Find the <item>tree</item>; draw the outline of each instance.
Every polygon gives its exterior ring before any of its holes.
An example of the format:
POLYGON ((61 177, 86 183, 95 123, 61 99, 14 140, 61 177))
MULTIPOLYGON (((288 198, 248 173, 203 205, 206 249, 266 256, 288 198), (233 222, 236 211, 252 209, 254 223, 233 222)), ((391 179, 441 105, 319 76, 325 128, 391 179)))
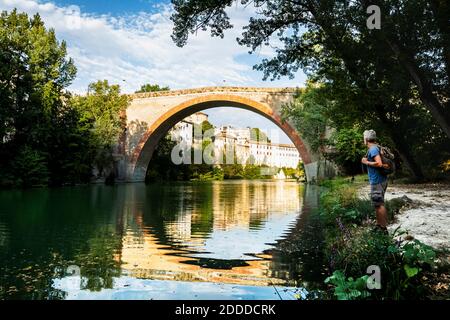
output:
POLYGON ((364 146, 362 138, 363 134, 362 130, 357 127, 347 128, 335 132, 331 138, 331 145, 335 147, 335 152, 329 155, 331 159, 348 173, 353 175, 361 172, 361 158, 367 153, 367 148, 364 146))
POLYGON ((148 166, 146 177, 146 182, 163 181, 179 180, 183 180, 183 169, 187 168, 184 166, 178 166, 174 165, 171 159, 171 155, 172 149, 176 146, 176 142, 172 141, 169 134, 160 140, 154 152, 151 160, 148 166))
MULTIPOLYGON (((283 45, 276 48, 275 57, 264 60, 254 68, 264 72, 264 78, 292 77, 298 69, 303 68, 313 81, 323 83, 330 103, 327 113, 336 128, 352 128, 355 124, 376 129, 391 144, 396 148, 401 158, 415 178, 420 179, 424 177, 422 166, 435 167, 437 162, 428 156, 429 146, 441 151, 436 159, 442 160, 450 153, 448 140, 450 131, 448 54, 449 50, 448 31, 448 5, 441 1, 376 1, 383 11, 383 25, 381 30, 369 30, 366 25, 367 16, 366 11, 367 1, 268 0, 255 2, 259 16, 251 18, 238 42, 254 52, 264 45, 269 45, 276 37, 283 45), (429 163, 421 159, 431 159, 429 163)), ((175 13, 172 18, 175 22, 173 38, 179 47, 185 44, 190 33, 200 29, 211 28, 212 36, 224 36, 223 31, 232 27, 225 10, 233 1, 211 1, 199 3, 191 0, 174 1, 175 13)), ((248 4, 250 0, 242 0, 241 4, 248 4)))
POLYGON ((65 128, 65 121, 69 114, 66 104, 68 97, 64 89, 68 87, 77 73, 72 59, 68 58, 65 42, 57 41, 54 30, 47 30, 38 14, 30 18, 25 14, 13 10, 10 14, 3 10, 0 16, 0 158, 1 174, 13 184, 20 185, 40 184, 45 181, 52 182, 56 168, 54 164, 60 162, 53 153, 53 147, 64 139, 64 134, 69 134, 73 128, 65 128))
MULTIPOLYGON (((253 2, 259 15, 251 18, 238 42, 254 52, 263 45, 269 45, 276 35, 285 47, 277 47, 275 58, 265 59, 256 69, 264 71, 266 77, 292 76, 299 68, 320 70, 323 66, 317 59, 311 59, 317 51, 333 55, 335 64, 343 63, 346 71, 356 78, 361 74, 359 66, 373 64, 377 70, 392 78, 397 70, 383 68, 383 62, 390 59, 402 70, 401 74, 406 77, 422 102, 445 133, 450 139, 450 84, 449 80, 450 48, 448 19, 450 5, 444 1, 408 0, 353 1, 315 0, 301 0, 297 1, 281 0, 256 1, 240 0, 241 4, 246 5, 253 2), (382 30, 369 30, 366 25, 367 16, 366 9, 369 4, 377 4, 382 8, 383 24, 382 30), (373 60, 373 55, 365 55, 368 48, 377 54, 373 60)), ((224 31, 233 27, 225 10, 235 2, 231 0, 213 0, 200 3, 194 0, 173 0, 175 11, 172 17, 174 28, 172 38, 179 47, 186 44, 189 34, 210 28, 212 36, 224 37, 224 31)))
POLYGON ((244 167, 240 164, 235 163, 233 164, 226 164, 221 166, 222 169, 224 174, 224 179, 242 179, 244 175, 244 167))
POLYGON ((136 93, 140 93, 155 92, 164 91, 168 91, 171 89, 167 86, 161 87, 160 85, 156 84, 154 85, 150 84, 146 84, 141 86, 140 90, 136 91, 136 93))
POLYGON ((327 114, 331 102, 323 92, 323 88, 319 85, 309 82, 304 90, 298 92, 293 102, 282 107, 282 114, 285 119, 291 119, 294 125, 301 135, 308 143, 313 152, 322 152, 327 145, 327 141, 325 137, 327 127, 331 126, 331 121, 327 114))
POLYGON ((126 124, 124 114, 129 102, 128 96, 120 94, 120 85, 110 85, 107 80, 91 83, 88 87, 88 94, 85 96, 77 96, 71 102, 80 114, 82 119, 91 126, 92 137, 91 138, 91 148, 95 154, 94 161, 100 175, 103 175, 104 169, 111 168, 114 164, 113 153, 115 153, 120 136, 123 132, 126 124))

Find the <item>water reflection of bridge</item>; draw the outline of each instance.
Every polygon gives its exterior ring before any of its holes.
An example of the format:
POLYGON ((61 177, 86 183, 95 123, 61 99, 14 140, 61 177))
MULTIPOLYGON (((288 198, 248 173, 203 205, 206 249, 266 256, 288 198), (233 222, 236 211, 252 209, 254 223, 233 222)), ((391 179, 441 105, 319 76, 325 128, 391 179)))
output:
POLYGON ((253 285, 285 284, 285 280, 271 277, 271 256, 262 252, 270 246, 252 245, 252 241, 266 243, 272 242, 281 237, 287 228, 295 222, 302 206, 301 193, 297 184, 281 182, 240 182, 235 184, 223 183, 213 183, 209 191, 209 196, 204 194, 202 201, 196 201, 195 191, 187 190, 184 198, 171 208, 170 218, 157 216, 148 202, 141 210, 135 210, 126 216, 120 258, 123 271, 131 276, 144 279, 198 281, 253 285), (218 247, 212 245, 220 242, 222 246, 218 247), (257 251, 246 252, 249 247, 257 251), (236 239, 232 238, 233 234, 240 235, 236 239), (161 226, 163 231, 156 232, 161 226), (229 258, 221 259, 221 255, 229 258))

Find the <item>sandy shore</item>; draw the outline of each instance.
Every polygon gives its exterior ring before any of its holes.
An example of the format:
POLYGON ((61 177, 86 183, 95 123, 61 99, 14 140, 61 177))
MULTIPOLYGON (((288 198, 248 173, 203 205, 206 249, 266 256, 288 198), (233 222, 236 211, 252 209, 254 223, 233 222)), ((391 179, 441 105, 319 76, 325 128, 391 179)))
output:
MULTIPOLYGON (((406 196, 413 201, 411 205, 404 209, 396 216, 396 220, 388 228, 392 232, 398 227, 406 231, 415 238, 437 249, 450 249, 450 185, 436 184, 410 185, 394 185, 388 187, 386 195, 386 200, 402 197, 406 196)), ((367 196, 369 189, 368 187, 361 190, 362 196, 367 196)))

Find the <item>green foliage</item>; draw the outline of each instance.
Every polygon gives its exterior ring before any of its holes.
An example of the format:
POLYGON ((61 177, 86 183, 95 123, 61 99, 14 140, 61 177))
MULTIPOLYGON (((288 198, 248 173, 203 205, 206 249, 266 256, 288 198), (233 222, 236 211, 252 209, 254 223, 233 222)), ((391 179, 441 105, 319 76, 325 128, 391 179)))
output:
POLYGON ((95 135, 98 141, 97 142, 107 148, 112 147, 117 141, 123 129, 124 122, 123 113, 128 105, 128 97, 120 94, 120 87, 117 85, 110 85, 107 80, 104 80, 89 84, 87 96, 79 96, 74 99, 73 103, 77 109, 81 113, 81 117, 87 121, 92 123, 95 130, 95 135))
POLYGON ((205 120, 206 121, 203 121, 201 125, 201 129, 203 134, 208 131, 214 129, 214 127, 209 121, 205 120))
POLYGON ((343 179, 327 183, 329 189, 321 198, 320 217, 325 227, 326 256, 331 269, 335 271, 334 275, 326 282, 333 285, 335 293, 338 298, 355 299, 364 298, 363 294, 359 296, 357 291, 350 291, 355 284, 353 279, 359 279, 366 274, 367 267, 373 265, 379 266, 381 271, 382 289, 371 291, 371 299, 402 299, 423 297, 426 289, 420 279, 422 275, 434 265, 436 254, 432 248, 416 240, 412 241, 399 241, 395 238, 401 234, 397 233, 388 235, 378 231, 374 231, 370 226, 366 226, 367 217, 374 217, 374 210, 369 200, 362 200, 355 197, 356 186, 343 179), (346 276, 352 278, 347 280, 346 276))
POLYGON ((289 168, 282 168, 282 170, 284 174, 287 178, 291 178, 292 179, 298 178, 302 176, 301 172, 299 172, 299 169, 289 168))
POLYGON ((334 132, 330 140, 330 145, 334 147, 335 151, 329 156, 334 162, 344 168, 347 173, 352 174, 360 172, 361 164, 361 158, 366 154, 367 150, 363 143, 363 131, 356 127, 352 128, 343 128, 334 132))
POLYGON ((155 150, 152 158, 149 164, 146 177, 146 182, 165 181, 188 180, 191 173, 189 166, 177 166, 172 163, 170 155, 172 150, 175 146, 176 142, 172 141, 169 135, 162 139, 158 144, 155 150))
POLYGON ((46 159, 46 155, 28 146, 24 146, 19 152, 13 162, 13 168, 16 173, 17 184, 26 187, 45 185, 48 183, 48 175, 46 159))
POLYGON ((367 282, 368 276, 366 275, 356 279, 351 278, 353 277, 346 278, 342 271, 335 271, 332 276, 329 277, 324 281, 335 286, 334 290, 334 294, 338 300, 351 300, 362 299, 370 297, 370 293, 367 289, 367 282))
MULTIPOLYGON (((358 127, 362 129, 375 129, 386 144, 400 155, 403 172, 418 180, 426 178, 448 177, 448 173, 442 172, 441 165, 450 157, 450 114, 449 110, 450 74, 448 18, 449 4, 445 1, 404 0, 400 1, 383 1, 379 3, 382 12, 383 26, 381 30, 371 30, 366 26, 367 14, 362 2, 340 1, 321 1, 320 5, 307 0, 294 1, 271 0, 255 3, 258 8, 258 17, 250 19, 238 43, 256 52, 263 46, 271 46, 273 41, 279 41, 284 45, 278 46, 274 57, 265 59, 254 68, 264 72, 264 78, 276 79, 285 76, 293 78, 298 69, 303 69, 312 81, 322 84, 319 90, 312 94, 307 93, 286 110, 286 115, 291 119, 314 150, 318 150, 326 144, 323 134, 327 125, 338 131, 358 127)), ((200 4, 194 0, 174 1, 174 26, 172 38, 178 46, 186 45, 190 33, 210 28, 213 36, 224 37, 224 31, 233 27, 226 11, 235 1, 207 1, 200 4)), ((240 4, 249 5, 250 0, 243 0, 240 4)), ((341 161, 349 158, 343 154, 341 161)), ((345 165, 350 165, 347 159, 345 165)))
POLYGON ((120 94, 120 87, 117 85, 110 85, 107 80, 92 83, 88 86, 88 95, 74 97, 71 102, 74 107, 80 114, 82 120, 90 126, 91 134, 90 148, 94 154, 94 164, 99 170, 101 175, 104 169, 113 165, 113 149, 119 141, 120 136, 123 132, 126 124, 125 123, 124 113, 129 101, 127 96, 120 94))
POLYGON ((76 69, 72 60, 67 57, 66 43, 57 41, 54 30, 47 30, 38 14, 31 18, 24 14, 19 14, 15 10, 10 13, 2 12, 0 18, 0 100, 0 185, 26 187, 37 185, 59 185, 89 182, 92 174, 92 169, 95 165, 101 170, 105 167, 112 165, 112 151, 123 129, 124 121, 123 112, 128 103, 126 96, 121 96, 119 86, 110 86, 105 80, 89 85, 87 97, 72 97, 64 91, 75 77, 76 69))
POLYGON ((435 253, 431 247, 424 244, 417 240, 406 243, 403 247, 403 258, 406 263, 410 265, 422 265, 426 264, 431 265, 433 264, 436 257, 435 253))
POLYGON ((355 187, 347 184, 344 179, 334 184, 332 188, 327 191, 324 191, 321 195, 321 208, 320 212, 323 217, 324 221, 326 221, 330 224, 334 224, 339 217, 343 222, 351 224, 359 224, 369 217, 373 217, 374 213, 373 206, 369 201, 359 198, 355 187))
POLYGON ((247 164, 244 168, 243 177, 246 179, 262 179, 267 177, 262 176, 261 173, 261 166, 251 164, 247 164))
POLYGON ((300 91, 293 103, 284 106, 282 110, 284 118, 292 120, 296 128, 301 134, 301 135, 308 143, 313 151, 318 152, 322 150, 327 145, 327 141, 325 137, 327 127, 331 123, 326 114, 330 102, 322 92, 323 88, 310 82, 309 82, 304 90, 300 91))
POLYGON ((194 126, 194 138, 199 140, 203 138, 203 149, 207 147, 211 142, 211 133, 214 133, 210 130, 214 129, 214 127, 209 121, 205 120, 200 124, 195 123, 194 126), (204 134, 207 133, 206 135, 204 134))
POLYGON ((240 164, 227 164, 229 165, 224 165, 221 167, 223 171, 223 175, 224 179, 243 179, 244 177, 244 167, 240 164))
POLYGON ((164 91, 168 91, 171 89, 167 86, 161 86, 157 84, 151 85, 153 84, 146 84, 141 86, 140 90, 136 91, 136 93, 140 93, 155 92, 164 91))
POLYGON ((73 178, 73 169, 66 166, 69 155, 68 151, 60 148, 64 144, 69 145, 76 142, 74 137, 79 133, 73 113, 67 105, 68 97, 64 90, 74 79, 76 71, 73 61, 67 57, 66 43, 57 41, 54 30, 47 30, 38 14, 31 18, 14 10, 9 13, 3 11, 0 16, 0 151, 1 181, 9 186, 27 186, 58 183, 57 175, 63 178, 73 178))
POLYGON ((202 181, 206 181, 223 180, 224 178, 224 174, 222 170, 220 168, 214 167, 212 170, 203 174, 199 174, 198 177, 193 179, 193 180, 202 181))

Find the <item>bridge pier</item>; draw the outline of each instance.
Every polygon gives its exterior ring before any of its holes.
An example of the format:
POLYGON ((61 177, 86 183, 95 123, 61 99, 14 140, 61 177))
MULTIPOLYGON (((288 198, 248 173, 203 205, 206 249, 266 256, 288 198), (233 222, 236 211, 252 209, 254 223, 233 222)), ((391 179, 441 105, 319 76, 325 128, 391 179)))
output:
POLYGON ((304 165, 305 171, 306 179, 308 183, 315 183, 321 180, 328 178, 334 177, 336 174, 336 168, 334 164, 329 161, 323 160, 318 160, 304 165))

